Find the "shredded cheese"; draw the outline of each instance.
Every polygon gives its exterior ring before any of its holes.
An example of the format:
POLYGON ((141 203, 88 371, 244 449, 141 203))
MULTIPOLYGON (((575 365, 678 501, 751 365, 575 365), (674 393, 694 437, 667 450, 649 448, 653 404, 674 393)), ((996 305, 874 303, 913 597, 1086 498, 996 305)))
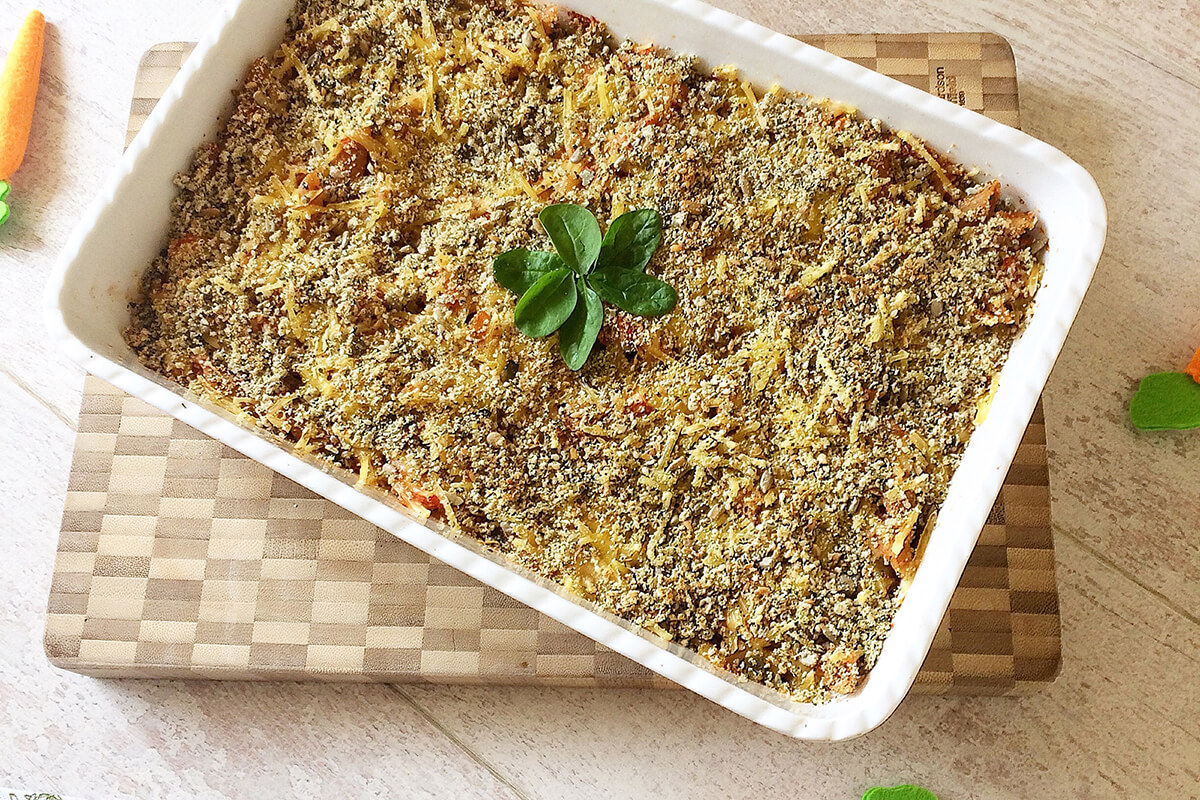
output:
POLYGON ((915 153, 928 163, 936 176, 944 192, 952 189, 952 183, 940 161, 933 156, 922 141, 908 131, 898 130, 895 135, 909 145, 915 153))

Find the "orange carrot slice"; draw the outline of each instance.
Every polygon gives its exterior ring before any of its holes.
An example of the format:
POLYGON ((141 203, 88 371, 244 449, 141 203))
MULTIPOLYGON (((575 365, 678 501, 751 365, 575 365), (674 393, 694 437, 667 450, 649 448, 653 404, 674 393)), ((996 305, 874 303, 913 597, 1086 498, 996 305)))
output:
POLYGON ((45 20, 42 12, 34 10, 26 17, 0 74, 0 180, 9 179, 22 163, 31 127, 39 81, 44 39, 45 20))
POLYGON ((1200 349, 1197 349, 1188 365, 1183 371, 1198 383, 1200 383, 1200 349))

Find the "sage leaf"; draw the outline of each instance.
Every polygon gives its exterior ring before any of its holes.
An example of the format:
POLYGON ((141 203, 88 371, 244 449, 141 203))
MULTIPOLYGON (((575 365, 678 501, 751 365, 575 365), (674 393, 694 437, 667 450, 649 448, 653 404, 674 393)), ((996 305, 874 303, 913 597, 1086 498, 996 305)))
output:
POLYGON ((635 315, 649 317, 662 316, 675 308, 678 298, 675 289, 668 284, 643 272, 619 267, 603 266, 590 275, 587 280, 604 301, 635 315))
POLYGON ((572 371, 577 371, 583 367, 592 351, 603 323, 604 315, 603 304, 599 295, 584 282, 580 281, 577 288, 582 302, 577 302, 574 310, 559 330, 559 338, 560 350, 565 363, 572 371))
POLYGON ((502 254, 493 261, 493 275, 497 283, 518 295, 523 295, 543 276, 558 269, 562 269, 567 266, 558 255, 554 253, 535 251, 519 248, 502 254))
POLYGON ((644 271, 650 260, 661 244, 662 234, 662 215, 655 209, 639 209, 622 215, 612 222, 604 236, 598 261, 599 266, 623 267, 637 271, 644 271))
POLYGON ((599 225, 594 215, 587 209, 575 204, 556 204, 543 208, 538 218, 562 260, 579 275, 586 275, 594 265, 600 253, 602 238, 599 225))
POLYGON ((1144 431, 1179 430, 1200 428, 1200 384, 1184 373, 1156 373, 1144 378, 1130 404, 1130 416, 1133 426, 1144 431))
POLYGON ((570 269, 561 268, 545 274, 524 293, 514 311, 514 323, 523 334, 532 338, 541 338, 549 335, 561 327, 576 307, 577 293, 574 277, 570 269))

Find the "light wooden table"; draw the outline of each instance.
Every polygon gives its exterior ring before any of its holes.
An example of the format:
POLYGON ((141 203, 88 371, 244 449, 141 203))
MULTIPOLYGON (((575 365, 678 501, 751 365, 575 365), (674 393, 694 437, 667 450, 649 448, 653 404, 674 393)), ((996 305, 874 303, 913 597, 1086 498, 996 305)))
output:
MULTIPOLYGON (((82 375, 44 340, 39 297, 53 257, 119 154, 137 56, 155 41, 195 39, 224 0, 43 0, 51 29, 32 151, 14 186, 15 213, 0 237, 0 497, 8 535, 0 557, 0 786, 59 792, 78 798, 276 796, 339 797, 656 797, 857 798, 868 785, 909 780, 935 788, 944 800, 968 798, 1189 798, 1200 792, 1200 432, 1139 436, 1126 424, 1125 404, 1140 375, 1181 367, 1200 340, 1200 184, 1194 179, 1200 114, 1200 5, 1183 0, 1050 2, 935 3, 930 0, 718 0, 720 4, 778 29, 815 32, 991 29, 1010 38, 1018 56, 1026 129, 1071 154, 1094 173, 1109 204, 1108 250, 1046 395, 1066 658, 1058 683, 1023 699, 913 697, 877 732, 847 744, 805 745, 771 734, 688 694, 676 692, 259 684, 100 682, 49 669, 40 647, 43 615, 82 375)), ((0 0, 0 29, 7 38, 30 0, 0 0)))

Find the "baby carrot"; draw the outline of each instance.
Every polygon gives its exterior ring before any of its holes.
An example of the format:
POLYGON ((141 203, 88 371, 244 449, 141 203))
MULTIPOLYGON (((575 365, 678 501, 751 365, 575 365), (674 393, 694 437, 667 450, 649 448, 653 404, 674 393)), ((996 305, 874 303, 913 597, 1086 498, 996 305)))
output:
POLYGON ((1190 362, 1185 369, 1185 373, 1189 375, 1192 379, 1198 383, 1200 383, 1200 349, 1197 349, 1190 362))
POLYGON ((0 74, 0 180, 6 180, 17 170, 23 160, 32 122, 39 79, 43 48, 45 21, 42 12, 34 10, 26 17, 0 74))

